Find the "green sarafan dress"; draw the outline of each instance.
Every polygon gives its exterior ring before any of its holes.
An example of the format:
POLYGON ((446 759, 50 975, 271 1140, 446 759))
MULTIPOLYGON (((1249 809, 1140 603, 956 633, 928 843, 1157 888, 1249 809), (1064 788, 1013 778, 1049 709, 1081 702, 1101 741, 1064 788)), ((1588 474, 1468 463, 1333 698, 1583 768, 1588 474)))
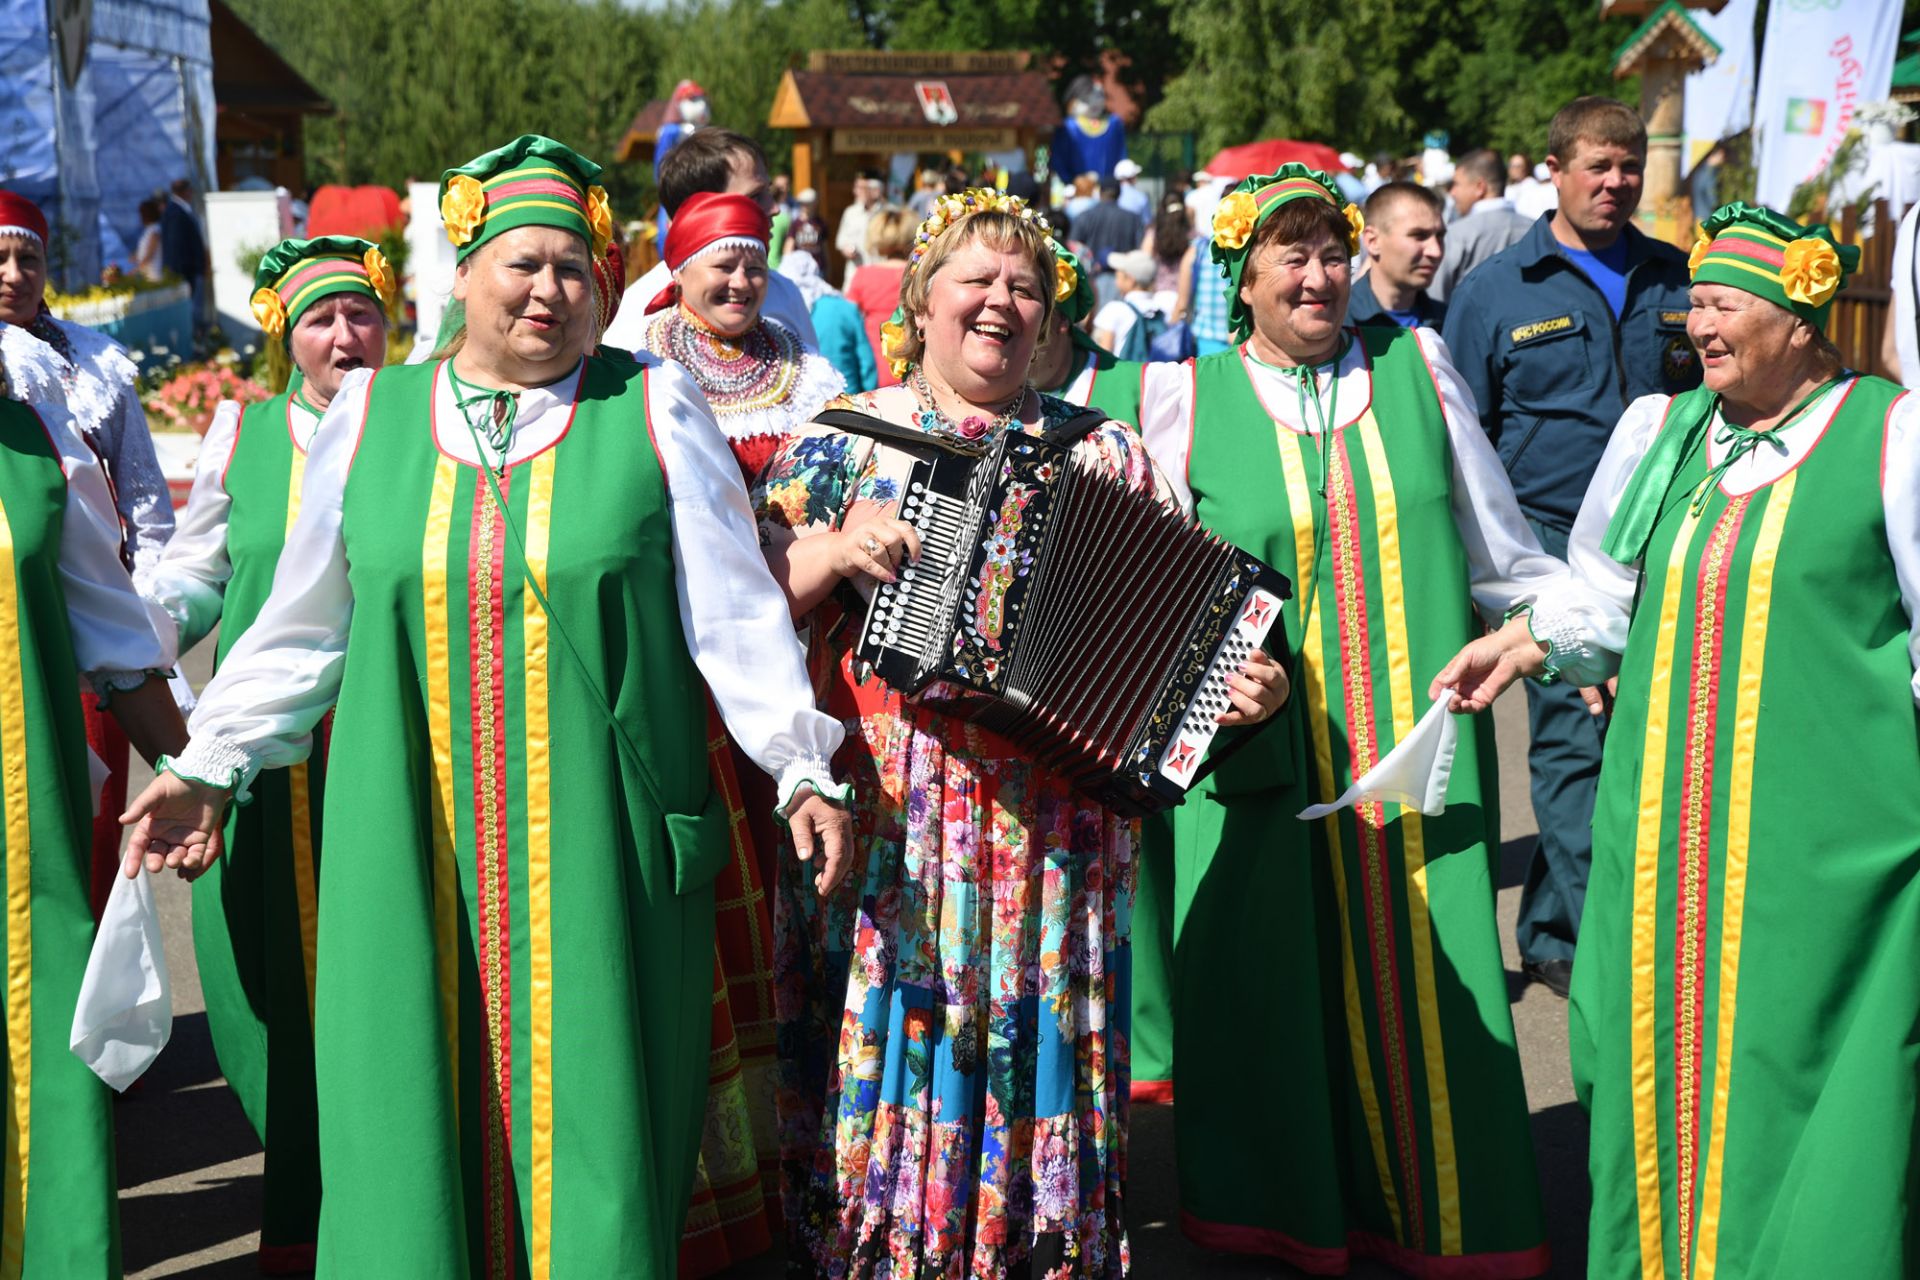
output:
POLYGON ((68 1050, 69 1033, 95 929, 88 902, 90 830, 87 747, 76 691, 79 681, 58 563, 68 488, 59 455, 35 411, 0 394, 0 880, 5 892, 5 983, 0 992, 6 1025, 7 1060, 3 1160, 0 1166, 0 1278, 119 1276, 120 1254, 109 1090, 68 1050))
MULTIPOLYGON (((560 388, 551 442, 507 464, 473 464, 447 446, 469 429, 438 393, 445 365, 391 367, 366 380, 350 376, 318 437, 297 525, 268 606, 201 699, 189 761, 228 726, 338 679, 326 790, 327 872, 321 877, 314 1019, 323 1179, 317 1269, 334 1277, 666 1276, 673 1272, 697 1158, 706 1089, 714 955, 713 878, 729 856, 726 806, 708 783, 706 694, 683 630, 670 503, 647 386, 677 370, 596 355, 560 388), (346 601, 312 644, 276 630, 286 583, 289 619, 314 589, 291 562, 312 522, 338 521, 331 555, 312 581, 346 601)), ((317 722, 326 699, 312 698, 265 741, 284 742, 317 722)))
MULTIPOLYGON (((313 1067, 313 1018, 326 723, 321 723, 310 759, 255 777, 251 803, 231 809, 225 833, 226 854, 195 881, 193 922, 196 957, 214 1046, 222 1071, 265 1149, 260 1263, 268 1273, 312 1270, 321 1190, 313 1067)), ((265 604, 287 532, 298 517, 308 442, 318 415, 289 393, 246 407, 223 405, 203 445, 196 485, 175 540, 142 580, 142 590, 175 617, 185 651, 219 625, 216 670, 265 604)))
MULTIPOLYGON (((1900 587, 1886 491, 1913 493, 1911 467, 1896 475, 1897 386, 1862 377, 1828 394, 1843 398, 1808 453, 1766 484, 1706 488, 1708 462, 1698 449, 1677 474, 1643 560, 1599 789, 1593 874, 1573 977, 1571 1043, 1576 1086, 1592 1114, 1590 1276, 1676 1280, 1824 1277, 1888 1280, 1920 1272, 1915 1188, 1920 1051, 1920 726, 1915 713, 1910 613, 1900 587)), ((1674 399, 1660 431, 1689 418, 1707 391, 1674 399)))
MULTIPOLYGON (((1294 681, 1284 717, 1246 742, 1159 824, 1147 824, 1143 844, 1171 846, 1174 947, 1171 999, 1183 1231, 1208 1248, 1275 1255, 1312 1274, 1344 1274, 1357 1257, 1376 1257, 1415 1277, 1526 1277, 1549 1267, 1529 1122, 1493 911, 1498 808, 1492 726, 1463 719, 1444 812, 1431 818, 1393 803, 1368 802, 1308 824, 1295 816, 1310 804, 1333 801, 1409 733, 1429 707, 1428 681, 1479 630, 1471 566, 1454 504, 1454 444, 1435 374, 1413 333, 1361 327, 1341 363, 1331 431, 1307 433, 1277 416, 1254 381, 1250 354, 1231 349, 1152 379, 1143 416, 1157 465, 1186 481, 1200 522, 1288 575, 1296 592, 1283 611, 1294 681), (1154 400, 1174 385, 1186 395, 1174 432, 1154 400)), ((1525 573, 1565 575, 1533 545, 1525 573)), ((1490 456, 1479 472, 1504 485, 1490 456)), ((1213 746, 1218 755, 1239 735, 1228 731, 1213 746)))

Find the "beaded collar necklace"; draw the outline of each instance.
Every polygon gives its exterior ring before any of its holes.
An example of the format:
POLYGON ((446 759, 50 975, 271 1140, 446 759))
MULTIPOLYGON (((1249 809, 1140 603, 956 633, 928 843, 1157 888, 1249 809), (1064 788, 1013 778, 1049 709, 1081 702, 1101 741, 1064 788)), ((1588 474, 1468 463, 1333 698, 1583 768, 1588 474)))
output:
POLYGON ((723 337, 680 306, 663 316, 653 347, 660 355, 680 363, 689 370, 717 413, 741 412, 783 402, 794 387, 803 353, 791 332, 759 321, 736 337, 723 337))
POLYGON ((1014 422, 1024 406, 1031 387, 1024 384, 1000 414, 991 419, 976 415, 968 415, 957 423, 939 408, 923 369, 916 365, 910 376, 909 387, 920 405, 915 417, 916 426, 930 434, 948 434, 972 442, 998 436, 1014 422))

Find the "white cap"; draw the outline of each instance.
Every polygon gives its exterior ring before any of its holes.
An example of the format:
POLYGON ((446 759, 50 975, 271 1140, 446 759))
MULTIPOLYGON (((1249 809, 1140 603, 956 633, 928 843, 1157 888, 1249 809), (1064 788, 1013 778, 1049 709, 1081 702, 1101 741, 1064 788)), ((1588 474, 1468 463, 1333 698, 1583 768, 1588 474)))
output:
POLYGON ((1157 263, 1152 254, 1139 250, 1110 254, 1107 260, 1108 267, 1117 272, 1125 274, 1144 287, 1150 287, 1157 273, 1157 263))
POLYGON ((1360 155, 1350 151, 1340 153, 1339 160, 1351 171, 1360 171, 1366 164, 1360 155))
POLYGON ((1213 175, 1208 171, 1204 169, 1194 171, 1191 175, 1191 181, 1197 185, 1208 183, 1213 180, 1213 175))
POLYGON ((1115 178, 1122 181, 1137 178, 1142 172, 1141 166, 1129 158, 1124 158, 1116 164, 1114 171, 1115 178))
POLYGON ((804 204, 817 202, 817 191, 811 187, 801 189, 795 196, 796 202, 804 204))

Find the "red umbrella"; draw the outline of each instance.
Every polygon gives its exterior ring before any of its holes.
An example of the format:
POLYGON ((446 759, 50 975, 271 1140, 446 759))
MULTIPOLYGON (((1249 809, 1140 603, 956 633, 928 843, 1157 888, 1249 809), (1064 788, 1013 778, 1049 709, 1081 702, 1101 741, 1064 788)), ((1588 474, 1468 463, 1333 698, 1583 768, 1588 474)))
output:
POLYGON ((328 235, 349 235, 377 241, 384 230, 404 224, 398 193, 388 188, 373 185, 357 187, 326 185, 314 192, 309 207, 307 233, 309 237, 328 235))
POLYGON ((1257 174, 1272 173, 1285 163, 1296 162, 1331 173, 1348 171, 1336 149, 1325 144, 1287 139, 1272 139, 1229 147, 1219 151, 1203 168, 1214 177, 1238 180, 1257 174))

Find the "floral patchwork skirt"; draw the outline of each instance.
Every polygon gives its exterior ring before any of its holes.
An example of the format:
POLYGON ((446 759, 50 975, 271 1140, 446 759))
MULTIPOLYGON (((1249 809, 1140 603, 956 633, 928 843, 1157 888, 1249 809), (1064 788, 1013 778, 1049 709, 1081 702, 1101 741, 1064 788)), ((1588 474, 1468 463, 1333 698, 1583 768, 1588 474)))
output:
POLYGON ((1120 1277, 1128 1270, 1123 1204, 1128 1094, 1129 926, 1138 827, 1078 795, 1004 739, 939 711, 937 688, 911 703, 875 679, 860 683, 844 660, 830 688, 829 708, 850 726, 841 764, 857 786, 855 866, 829 898, 815 896, 809 868, 784 860, 776 916, 775 1001, 780 1024, 782 1177, 791 1271, 802 1275, 885 1278, 1120 1277))

